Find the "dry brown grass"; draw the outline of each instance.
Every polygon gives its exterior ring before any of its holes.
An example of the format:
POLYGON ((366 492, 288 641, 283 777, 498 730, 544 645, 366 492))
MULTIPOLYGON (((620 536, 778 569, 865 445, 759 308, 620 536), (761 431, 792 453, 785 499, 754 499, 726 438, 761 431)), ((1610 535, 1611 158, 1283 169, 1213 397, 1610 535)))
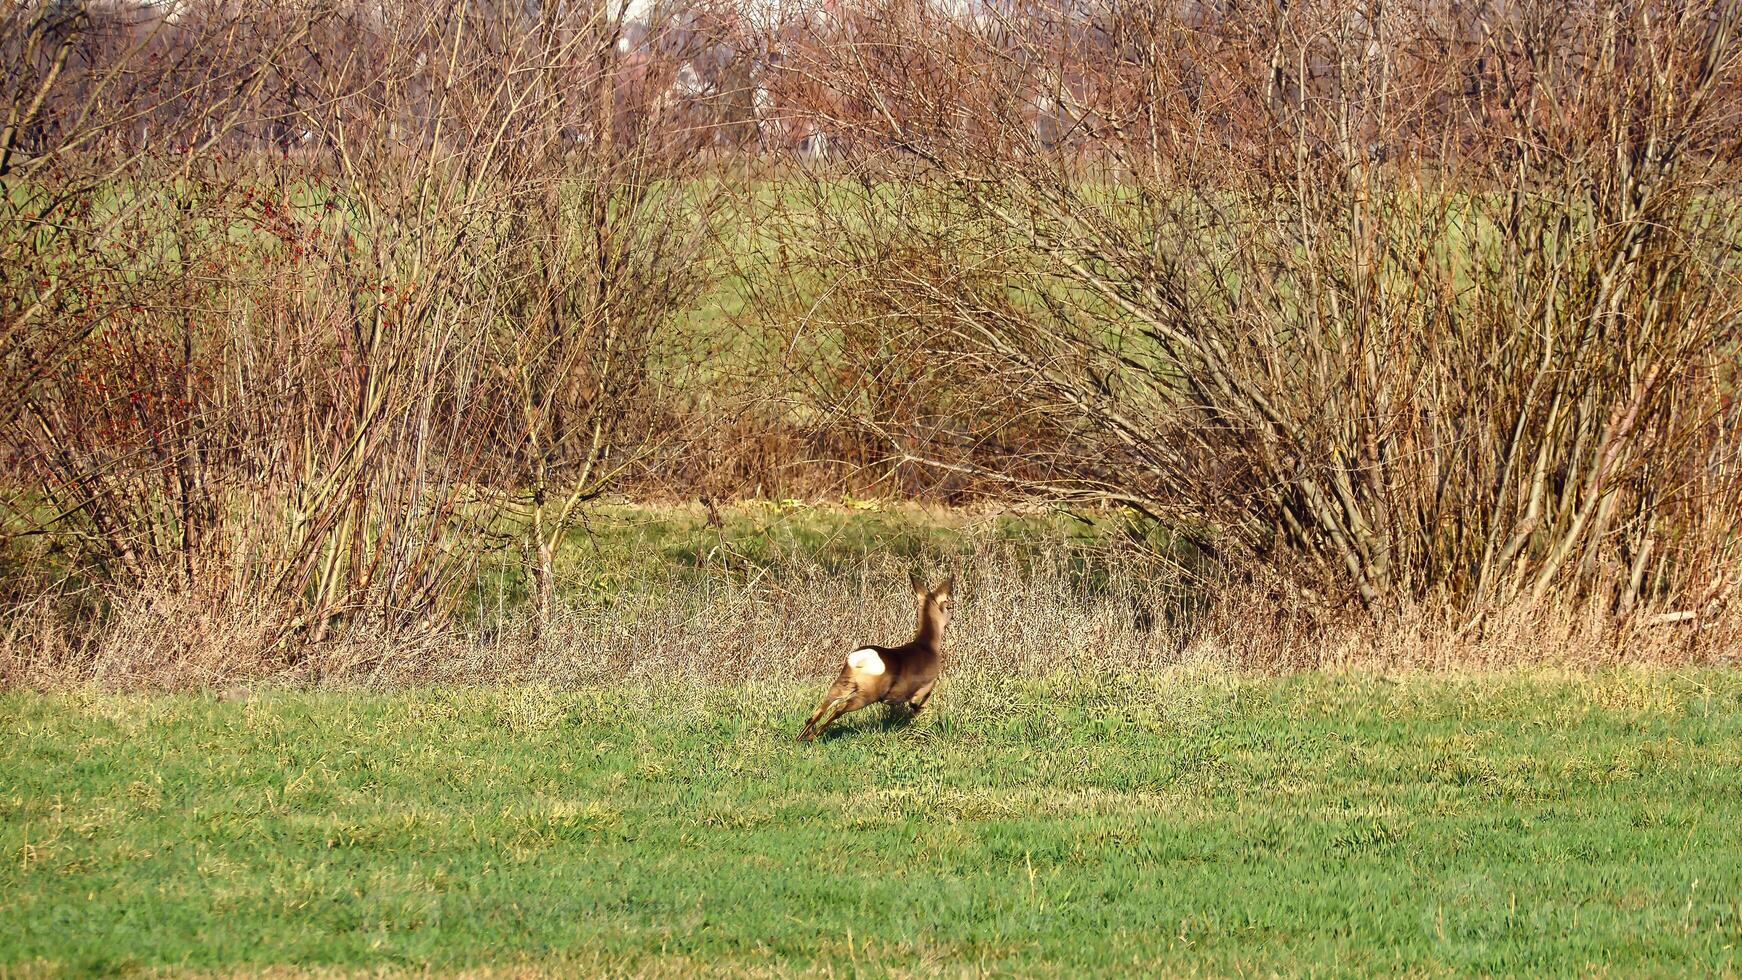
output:
MULTIPOLYGON (((903 584, 911 563, 888 554, 871 554, 845 570, 798 563, 778 574, 711 573, 698 578, 636 581, 608 596, 571 594, 540 629, 530 608, 477 617, 467 626, 410 636, 398 631, 361 632, 324 644, 288 645, 274 613, 175 590, 113 593, 102 627, 92 632, 39 601, 16 610, 0 640, 0 687, 65 687, 225 690, 258 681, 375 686, 439 683, 543 683, 572 686, 661 677, 739 681, 823 676, 852 645, 904 641, 914 629, 914 611, 903 584)), ((1474 621, 1422 607, 1381 623, 1357 614, 1332 624, 1295 614, 1275 598, 1235 584, 1186 586, 1179 578, 1114 551, 1087 553, 1047 545, 1032 551, 988 538, 971 541, 953 569, 960 581, 958 610, 947 637, 947 673, 1037 675, 1060 671, 1136 674, 1169 667, 1267 673, 1323 669, 1462 671, 1539 667, 1589 669, 1627 662, 1674 664, 1733 662, 1742 644, 1742 623, 1732 616, 1705 623, 1616 622, 1602 610, 1545 606, 1499 610, 1474 621)))
POLYGON ((1357 617, 1329 627, 1259 613, 1246 622, 1241 619, 1242 609, 1250 616, 1264 606, 1223 600, 1197 625, 1190 647, 1199 659, 1262 672, 1328 669, 1403 671, 1486 671, 1540 668, 1588 670, 1628 663, 1679 665, 1735 662, 1740 622, 1732 615, 1700 623, 1657 623, 1644 618, 1618 622, 1595 602, 1580 608, 1547 603, 1534 607, 1524 604, 1493 610, 1475 621, 1441 609, 1415 607, 1388 621, 1357 617))
MULTIPOLYGON (((0 638, 0 688, 47 688, 89 685, 105 689, 222 689, 265 678, 302 682, 331 678, 367 678, 369 669, 399 659, 411 660, 430 647, 430 637, 380 625, 328 643, 308 644, 294 641, 284 627, 295 611, 266 601, 242 602, 228 594, 157 583, 147 587, 107 589, 98 602, 69 609, 43 597, 8 611, 0 638)), ((174 583, 174 576, 164 576, 159 583, 174 583)))

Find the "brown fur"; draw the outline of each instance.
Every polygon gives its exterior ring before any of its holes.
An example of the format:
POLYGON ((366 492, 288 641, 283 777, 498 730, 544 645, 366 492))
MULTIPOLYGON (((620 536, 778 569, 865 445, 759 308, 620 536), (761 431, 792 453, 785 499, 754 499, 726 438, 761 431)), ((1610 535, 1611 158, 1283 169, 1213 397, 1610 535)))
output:
POLYGON ((922 580, 915 575, 911 583, 919 609, 918 629, 913 640, 897 647, 855 646, 854 652, 867 649, 875 651, 885 666, 884 674, 874 674, 855 668, 849 659, 843 662, 840 673, 800 733, 800 740, 812 741, 830 725, 844 715, 876 703, 905 706, 915 714, 923 707, 934 689, 940 666, 944 631, 951 616, 953 576, 934 589, 927 589, 922 580))

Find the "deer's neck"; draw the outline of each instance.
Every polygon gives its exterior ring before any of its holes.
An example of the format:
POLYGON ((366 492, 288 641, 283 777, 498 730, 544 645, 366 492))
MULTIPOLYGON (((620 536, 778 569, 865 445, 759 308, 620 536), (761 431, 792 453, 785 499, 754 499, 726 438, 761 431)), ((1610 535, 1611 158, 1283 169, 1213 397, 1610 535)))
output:
POLYGON ((943 629, 940 615, 928 605, 920 608, 916 637, 913 642, 917 645, 928 647, 935 650, 941 648, 943 629))

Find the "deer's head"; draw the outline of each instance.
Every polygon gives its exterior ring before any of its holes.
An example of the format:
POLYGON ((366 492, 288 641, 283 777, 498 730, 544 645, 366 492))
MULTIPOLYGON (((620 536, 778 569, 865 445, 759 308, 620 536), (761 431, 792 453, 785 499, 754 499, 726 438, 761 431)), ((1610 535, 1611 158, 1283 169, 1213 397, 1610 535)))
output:
POLYGON ((918 604, 922 634, 935 631, 933 635, 940 636, 949 622, 954 606, 953 592, 954 575, 947 577, 935 587, 928 587, 925 581, 917 572, 910 577, 910 584, 918 604))

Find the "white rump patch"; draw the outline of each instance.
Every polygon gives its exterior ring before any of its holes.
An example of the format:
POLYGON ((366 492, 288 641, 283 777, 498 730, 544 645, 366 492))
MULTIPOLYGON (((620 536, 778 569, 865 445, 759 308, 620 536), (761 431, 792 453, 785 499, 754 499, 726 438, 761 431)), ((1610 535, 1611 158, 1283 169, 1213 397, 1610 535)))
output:
POLYGON ((856 671, 872 675, 882 675, 887 671, 883 660, 876 650, 868 648, 864 648, 854 651, 847 656, 847 664, 856 671))

